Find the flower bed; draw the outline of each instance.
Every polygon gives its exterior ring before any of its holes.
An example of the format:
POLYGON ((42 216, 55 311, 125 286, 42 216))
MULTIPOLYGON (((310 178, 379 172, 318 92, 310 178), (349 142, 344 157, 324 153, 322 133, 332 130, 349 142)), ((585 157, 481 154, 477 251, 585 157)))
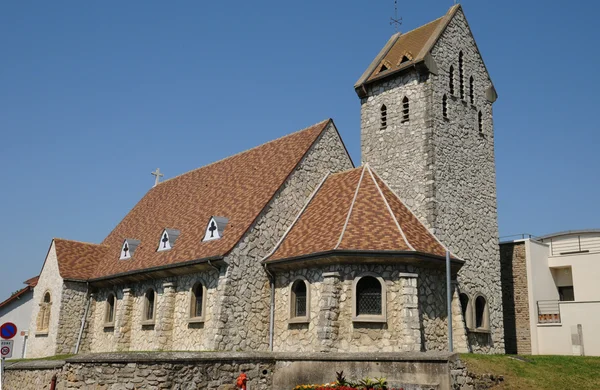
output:
POLYGON ((316 385, 298 385, 292 390, 370 390, 402 390, 404 389, 388 388, 387 386, 387 382, 385 378, 378 378, 372 379, 367 377, 359 381, 346 380, 342 371, 336 373, 337 378, 335 382, 316 385))

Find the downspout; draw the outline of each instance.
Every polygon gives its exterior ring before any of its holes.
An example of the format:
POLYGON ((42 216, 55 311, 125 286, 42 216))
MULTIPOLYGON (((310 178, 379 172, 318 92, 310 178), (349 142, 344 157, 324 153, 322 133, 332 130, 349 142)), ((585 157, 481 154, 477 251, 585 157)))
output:
POLYGON ((82 337, 89 309, 91 302, 92 295, 89 291, 89 282, 86 282, 87 286, 88 294, 87 302, 83 317, 82 316, 80 330, 78 336, 77 342, 75 348, 75 354, 78 354, 82 337))
POLYGON ((51 377, 50 390, 55 390, 56 387, 57 377, 56 375, 53 375, 52 379, 51 377))
POLYGON ((275 299, 275 279, 272 273, 267 269, 267 264, 262 264, 269 278, 271 291, 270 306, 270 314, 269 337, 269 349, 272 353, 273 349, 274 327, 274 321, 275 299))

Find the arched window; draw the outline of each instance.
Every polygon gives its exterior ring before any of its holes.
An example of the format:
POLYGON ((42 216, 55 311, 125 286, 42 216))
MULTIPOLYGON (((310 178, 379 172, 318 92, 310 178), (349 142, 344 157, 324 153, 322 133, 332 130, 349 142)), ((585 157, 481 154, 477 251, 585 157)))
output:
POLYGON ((403 99, 402 104, 403 102, 403 112, 402 123, 407 122, 409 121, 410 113, 409 101, 408 97, 405 96, 403 99))
POLYGON ((465 324, 468 329, 472 328, 472 313, 470 300, 469 296, 465 293, 461 293, 459 297, 460 299, 461 310, 465 324))
POLYGON ((116 307, 116 299, 115 295, 111 293, 107 298, 106 302, 105 317, 105 323, 108 324, 114 324, 115 319, 116 307))
POLYGON ((453 95, 454 95, 454 67, 452 66, 450 66, 449 77, 449 84, 450 94, 453 95))
POLYGON ((155 291, 152 288, 146 291, 144 298, 144 307, 143 320, 146 322, 154 322, 155 319, 156 297, 155 291))
POLYGON ((463 61, 463 53, 462 50, 459 54, 459 73, 460 93, 460 97, 463 101, 464 99, 464 80, 463 61))
POLYGON ((40 302, 40 307, 36 323, 38 332, 48 332, 50 320, 51 310, 51 297, 50 292, 46 292, 43 297, 41 304, 40 302))
POLYGON ((447 95, 444 94, 443 97, 442 105, 443 117, 444 119, 448 119, 448 115, 447 100, 447 95))
POLYGON ((479 111, 478 114, 478 128, 480 133, 483 133, 483 116, 481 111, 479 111))
POLYGON ((380 112, 380 128, 382 129, 386 129, 387 127, 387 108, 385 104, 384 103, 381 107, 380 112))
POLYGON ((190 318, 196 320, 200 320, 204 319, 206 291, 204 284, 198 281, 192 288, 191 293, 190 318))
POLYGON ((353 321, 358 322, 386 322, 386 291, 385 284, 382 278, 372 274, 365 274, 364 276, 358 277, 354 280, 353 291, 353 321))
POLYGON ((486 298, 479 294, 475 301, 475 326, 477 329, 488 330, 489 328, 489 312, 487 303, 486 298))
POLYGON ((470 103, 473 104, 474 104, 474 78, 475 77, 471 76, 469 82, 469 89, 470 103))
POLYGON ((307 322, 309 319, 309 283, 303 278, 294 281, 291 286, 290 293, 290 322, 307 322))

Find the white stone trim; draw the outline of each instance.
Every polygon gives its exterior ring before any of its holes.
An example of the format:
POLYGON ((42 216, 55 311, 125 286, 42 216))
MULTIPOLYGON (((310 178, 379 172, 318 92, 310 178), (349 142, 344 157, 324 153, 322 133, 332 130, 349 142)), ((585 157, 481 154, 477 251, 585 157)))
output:
POLYGON ((335 247, 334 246, 334 250, 338 248, 341 243, 349 221, 359 190, 363 179, 366 166, 362 169, 360 178, 351 204, 347 215, 346 220, 344 225, 337 243, 335 247))
POLYGON ((488 333, 491 331, 490 322, 489 301, 487 297, 482 293, 479 292, 474 295, 474 298, 471 305, 472 309, 473 321, 473 326, 469 331, 476 332, 488 333), (477 299, 483 298, 485 302, 484 309, 482 315, 483 316, 482 321, 482 326, 477 327, 477 299))
POLYGON ((387 323, 387 286, 385 280, 378 274, 371 272, 363 272, 354 278, 352 286, 352 321, 359 323, 387 323), (382 315, 357 315, 357 283, 365 277, 373 277, 378 280, 381 286, 381 299, 382 315))
POLYGON ((308 206, 316 194, 330 175, 331 173, 329 170, 314 190, 309 197, 307 201, 290 225, 286 230, 280 239, 270 252, 260 261, 264 261, 274 254, 275 252, 280 246, 293 227, 297 222, 308 206))

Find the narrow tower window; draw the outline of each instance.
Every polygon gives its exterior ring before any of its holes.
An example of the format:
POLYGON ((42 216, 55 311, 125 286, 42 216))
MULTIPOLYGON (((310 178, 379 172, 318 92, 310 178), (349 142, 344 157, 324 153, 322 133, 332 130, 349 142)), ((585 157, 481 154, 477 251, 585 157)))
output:
POLYGON ((489 329, 489 313, 486 299, 481 295, 476 298, 475 303, 475 328, 487 330, 489 329))
POLYGON ((462 50, 459 54, 459 74, 460 92, 460 96, 463 101, 464 99, 464 82, 463 63, 463 54, 462 50))
POLYGON ((454 67, 452 66, 450 67, 449 76, 449 84, 450 94, 453 95, 454 95, 454 67))
POLYGON ((385 104, 381 106, 380 124, 380 128, 382 129, 386 129, 387 127, 387 108, 385 104))
POLYGON ((409 101, 408 97, 404 97, 403 102, 403 114, 402 123, 410 121, 409 120, 409 101))
POLYGON ((448 119, 447 101, 447 95, 444 94, 443 96, 442 107, 443 113, 443 117, 444 119, 448 119))
POLYGON ((201 282, 197 282, 192 289, 190 311, 190 318, 195 319, 203 319, 204 315, 205 295, 205 287, 201 282))
POLYGON ((116 298, 114 294, 109 294, 109 295, 106 302, 105 323, 106 324, 113 324, 115 321, 116 298))
POLYGON ((478 128, 480 133, 483 133, 483 116, 481 111, 479 111, 478 116, 478 128))
POLYGON ((155 294, 154 290, 150 289, 145 293, 144 311, 143 320, 148 323, 149 322, 154 322, 155 310, 155 294))
POLYGON ((474 79, 472 75, 470 78, 469 85, 469 89, 470 103, 473 104, 474 104, 474 79))

